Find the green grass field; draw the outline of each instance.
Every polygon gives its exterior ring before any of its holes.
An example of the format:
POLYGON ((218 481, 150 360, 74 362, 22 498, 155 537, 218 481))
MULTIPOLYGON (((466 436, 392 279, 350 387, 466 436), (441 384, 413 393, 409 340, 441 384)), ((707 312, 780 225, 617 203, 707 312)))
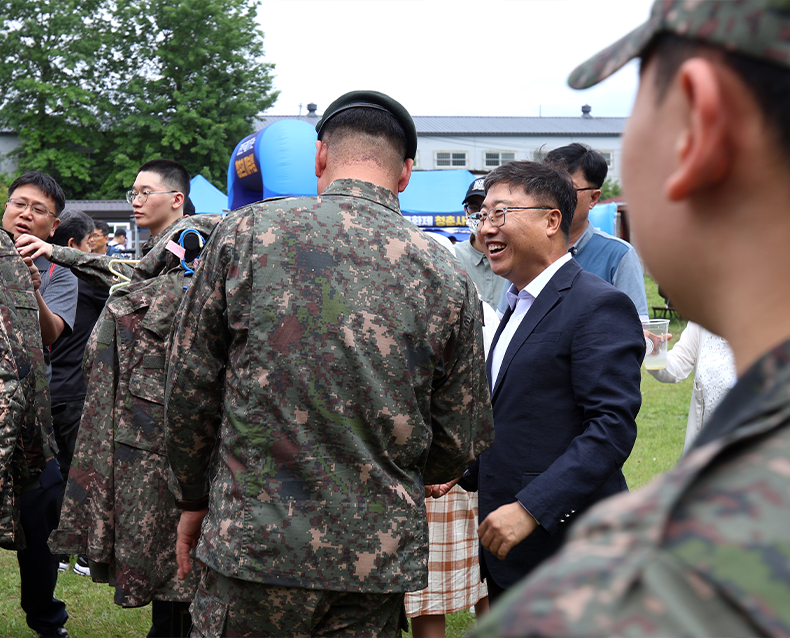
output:
MULTIPOLYGON (((642 376, 643 403, 638 419, 638 439, 624 470, 629 485, 633 490, 645 484, 656 474, 674 466, 681 456, 692 385, 691 378, 679 384, 660 384, 643 369, 642 376)), ((56 592, 57 597, 66 602, 70 618, 67 628, 73 638, 137 638, 146 635, 150 627, 150 607, 123 610, 113 604, 113 590, 108 586, 91 582, 88 577, 79 576, 70 571, 60 575, 56 592)), ((19 606, 19 579, 15 553, 0 550, 0 637, 32 638, 36 635, 26 627, 24 615, 19 606)), ((461 636, 474 624, 474 615, 465 611, 450 615, 447 625, 447 637, 461 636)), ((646 287, 649 307, 662 305, 655 282, 646 276, 646 287)), ((670 328, 674 338, 670 345, 676 341, 685 325, 684 321, 673 321, 670 328)))

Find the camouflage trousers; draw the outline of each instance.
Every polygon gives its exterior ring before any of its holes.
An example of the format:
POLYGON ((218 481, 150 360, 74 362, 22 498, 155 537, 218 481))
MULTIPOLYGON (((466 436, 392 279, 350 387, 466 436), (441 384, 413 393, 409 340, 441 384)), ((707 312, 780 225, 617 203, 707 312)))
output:
POLYGON ((314 590, 256 583, 229 578, 204 566, 201 577, 201 581, 190 609, 193 623, 191 638, 238 637, 329 636, 336 637, 349 636, 401 637, 401 630, 409 629, 404 606, 405 593, 375 594, 314 590))

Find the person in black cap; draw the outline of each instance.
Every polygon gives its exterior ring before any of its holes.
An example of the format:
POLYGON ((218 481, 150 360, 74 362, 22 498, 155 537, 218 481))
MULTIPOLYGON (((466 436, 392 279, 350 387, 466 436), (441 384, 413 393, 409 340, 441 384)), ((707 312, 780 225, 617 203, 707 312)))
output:
POLYGON ((192 571, 191 550, 204 565, 192 609, 195 635, 353 635, 402 636, 405 592, 423 589, 427 583, 428 540, 424 485, 445 483, 458 476, 492 442, 493 428, 484 371, 481 306, 474 285, 451 254, 401 215, 397 196, 408 184, 416 151, 416 132, 410 116, 397 101, 374 91, 354 91, 334 101, 318 124, 315 163, 319 196, 273 199, 248 205, 228 214, 202 252, 200 264, 175 320, 165 393, 166 452, 181 492, 177 552, 180 575, 192 571))
MULTIPOLYGON (((476 286, 480 297, 483 301, 496 308, 506 283, 505 279, 493 273, 484 252, 477 240, 475 232, 471 232, 469 241, 456 244, 455 249, 456 256, 476 286)), ((467 215, 479 213, 485 195, 485 191, 483 186, 484 178, 480 177, 473 181, 470 185, 463 202, 464 210, 467 215)))

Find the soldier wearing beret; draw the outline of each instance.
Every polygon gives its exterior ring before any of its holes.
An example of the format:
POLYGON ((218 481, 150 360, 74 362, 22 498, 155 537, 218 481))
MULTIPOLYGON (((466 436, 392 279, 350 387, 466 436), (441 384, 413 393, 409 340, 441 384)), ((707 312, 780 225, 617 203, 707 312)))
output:
POLYGON ((623 176, 633 227, 646 265, 685 316, 731 342, 739 380, 702 429, 693 447, 675 468, 640 491, 606 500, 577 523, 564 550, 518 587, 477 629, 476 636, 596 635, 727 636, 790 634, 790 387, 790 296, 786 294, 790 255, 790 3, 786 0, 656 1, 648 22, 577 69, 569 80, 574 88, 592 87, 635 57, 641 58, 641 81, 623 143, 623 176))
POLYGON ((190 551, 195 545, 203 567, 200 587, 191 609, 197 635, 401 635, 404 593, 427 585, 428 537, 423 485, 446 482, 458 476, 493 440, 493 426, 485 378, 480 305, 474 285, 451 255, 400 215, 398 195, 408 184, 418 141, 412 118, 399 103, 375 91, 354 91, 333 102, 318 123, 315 166, 319 196, 267 200, 235 210, 223 220, 207 246, 176 323, 166 383, 167 454, 182 492, 177 552, 180 572, 192 570, 190 551))

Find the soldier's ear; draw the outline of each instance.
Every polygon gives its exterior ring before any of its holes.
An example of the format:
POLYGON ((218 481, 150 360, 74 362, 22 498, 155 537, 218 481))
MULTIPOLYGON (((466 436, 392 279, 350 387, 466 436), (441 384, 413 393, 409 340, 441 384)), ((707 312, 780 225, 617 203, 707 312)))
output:
POLYGON ((398 193, 403 192, 408 185, 412 171, 414 163, 414 159, 405 159, 402 169, 401 174, 398 181, 398 193))
POLYGON ((319 140, 315 142, 316 147, 315 166, 315 176, 320 179, 327 168, 328 146, 319 140))
POLYGON ((728 109, 723 98, 721 82, 716 63, 705 58, 692 58, 682 64, 670 91, 680 91, 678 105, 682 121, 675 144, 675 169, 666 181, 666 194, 671 201, 679 201, 687 198, 702 190, 718 184, 726 175, 731 165, 730 146, 728 142, 728 109))

